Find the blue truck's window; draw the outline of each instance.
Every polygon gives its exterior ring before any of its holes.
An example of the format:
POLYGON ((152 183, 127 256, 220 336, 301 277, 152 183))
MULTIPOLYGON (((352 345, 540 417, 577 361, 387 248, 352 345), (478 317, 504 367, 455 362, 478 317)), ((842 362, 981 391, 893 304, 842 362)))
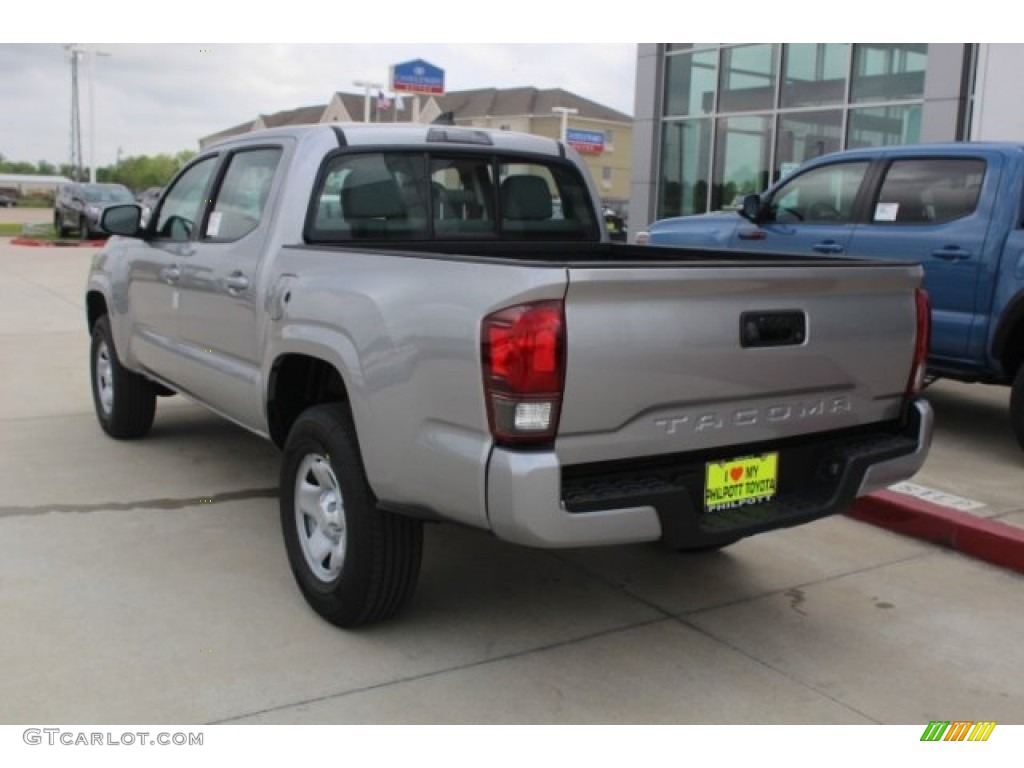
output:
POLYGON ((801 174, 779 188, 772 197, 770 207, 772 218, 780 222, 790 222, 831 224, 849 222, 852 218, 854 201, 868 167, 868 161, 835 164, 818 167, 801 174))
POLYGON ((880 223, 927 225, 946 222, 967 216, 974 212, 984 177, 986 165, 984 160, 975 158, 925 158, 896 160, 888 168, 872 212, 872 222, 880 223))
POLYGON ((204 202, 204 196, 211 176, 216 166, 216 155, 201 160, 186 170, 174 183, 165 196, 160 208, 155 230, 158 237, 179 241, 189 241, 204 202))
POLYGON ((574 170, 557 162, 517 161, 489 154, 428 153, 402 151, 345 153, 330 160, 314 197, 307 238, 314 242, 341 242, 359 240, 481 239, 598 241, 600 233, 587 186, 574 170))
POLYGON ((260 221, 282 152, 281 148, 263 148, 237 152, 231 156, 227 170, 216 194, 213 210, 207 220, 204 234, 205 238, 226 241, 239 239, 255 229, 260 221))

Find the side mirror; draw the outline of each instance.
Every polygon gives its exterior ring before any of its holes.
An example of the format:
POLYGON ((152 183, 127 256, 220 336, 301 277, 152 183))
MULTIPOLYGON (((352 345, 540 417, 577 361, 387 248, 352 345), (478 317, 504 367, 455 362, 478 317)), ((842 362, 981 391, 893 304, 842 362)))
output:
POLYGON ((764 209, 760 195, 756 194, 748 194, 742 199, 742 203, 739 211, 740 215, 755 224, 759 224, 764 218, 764 209))
POLYGON ((141 207, 132 203, 107 207, 103 210, 100 220, 100 227, 111 234, 132 237, 141 237, 142 233, 141 222, 141 207))

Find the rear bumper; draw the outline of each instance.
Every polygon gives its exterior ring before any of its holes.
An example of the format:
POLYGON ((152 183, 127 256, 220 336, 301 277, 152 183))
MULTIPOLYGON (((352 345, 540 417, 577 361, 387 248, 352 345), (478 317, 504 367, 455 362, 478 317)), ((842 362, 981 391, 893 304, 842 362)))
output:
POLYGON ((671 548, 708 547, 761 532, 800 524, 845 510, 860 496, 912 476, 924 463, 933 434, 933 413, 926 400, 913 401, 904 425, 893 424, 804 437, 773 444, 744 445, 715 451, 562 468, 554 452, 521 452, 495 448, 488 466, 488 517, 493 532, 502 539, 537 547, 577 547, 663 540, 671 548), (770 501, 710 514, 703 512, 705 463, 771 451, 778 451, 780 458, 778 494, 770 501))

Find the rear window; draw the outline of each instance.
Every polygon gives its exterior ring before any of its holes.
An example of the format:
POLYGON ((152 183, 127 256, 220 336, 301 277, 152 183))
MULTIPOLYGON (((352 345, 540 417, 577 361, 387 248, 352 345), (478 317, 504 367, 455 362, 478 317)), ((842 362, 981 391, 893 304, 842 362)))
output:
POLYGON ((313 196, 307 227, 308 242, 342 242, 372 240, 556 240, 599 241, 600 231, 591 206, 587 187, 572 165, 486 154, 402 152, 348 152, 329 159, 313 196))

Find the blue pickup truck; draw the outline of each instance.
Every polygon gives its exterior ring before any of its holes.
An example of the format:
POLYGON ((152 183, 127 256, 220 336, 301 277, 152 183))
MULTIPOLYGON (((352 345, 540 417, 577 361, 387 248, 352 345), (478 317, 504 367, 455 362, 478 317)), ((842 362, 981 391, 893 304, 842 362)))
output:
POLYGON ((1024 448, 1024 182, 1024 144, 978 142, 880 147, 838 152, 811 160, 761 194, 744 197, 740 210, 657 220, 640 239, 654 245, 681 245, 752 251, 814 253, 922 263, 932 307, 932 336, 928 364, 931 376, 1011 386, 1010 417, 1016 438, 1024 448))

